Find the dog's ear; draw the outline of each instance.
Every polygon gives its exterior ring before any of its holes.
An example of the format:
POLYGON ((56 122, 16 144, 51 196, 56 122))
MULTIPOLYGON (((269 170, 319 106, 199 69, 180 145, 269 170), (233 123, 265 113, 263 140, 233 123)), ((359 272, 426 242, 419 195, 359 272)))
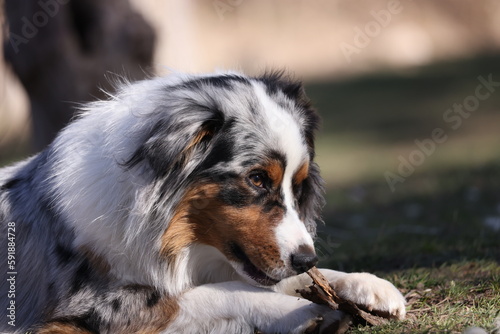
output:
POLYGON ((191 106, 174 114, 166 112, 163 118, 161 118, 152 129, 147 139, 136 151, 127 163, 128 166, 132 166, 142 161, 147 161, 157 177, 162 177, 183 170, 189 161, 201 156, 208 148, 214 137, 224 125, 224 114, 219 110, 198 106, 191 106))

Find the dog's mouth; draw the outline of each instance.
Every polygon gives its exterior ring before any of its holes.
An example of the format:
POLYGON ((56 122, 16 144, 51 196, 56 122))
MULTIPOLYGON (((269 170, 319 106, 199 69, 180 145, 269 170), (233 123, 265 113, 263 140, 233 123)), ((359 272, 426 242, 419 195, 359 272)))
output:
POLYGON ((231 250, 232 254, 243 264, 243 270, 246 274, 248 276, 253 280, 259 284, 265 286, 269 286, 277 284, 280 280, 275 279, 267 275, 250 261, 250 260, 243 250, 237 244, 231 244, 231 250))

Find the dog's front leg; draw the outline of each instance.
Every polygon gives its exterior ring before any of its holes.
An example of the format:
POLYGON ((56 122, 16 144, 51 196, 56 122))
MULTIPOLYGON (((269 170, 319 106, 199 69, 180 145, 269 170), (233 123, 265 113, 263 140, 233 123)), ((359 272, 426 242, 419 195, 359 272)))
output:
POLYGON ((192 289, 181 296, 178 301, 178 312, 167 328, 161 333, 246 333, 252 334, 258 331, 264 333, 307 333, 315 331, 321 333, 322 329, 341 321, 344 317, 343 312, 333 311, 324 306, 313 304, 304 299, 290 296, 255 287, 242 282, 236 281, 204 285, 192 289))
MULTIPOLYGON (((366 273, 348 273, 325 269, 320 269, 321 273, 327 278, 339 296, 356 304, 370 311, 375 311, 380 313, 387 317, 403 320, 406 313, 405 307, 406 301, 402 295, 393 284, 372 274, 366 273)), ((282 293, 297 296, 296 289, 302 289, 308 285, 312 284, 312 279, 305 273, 300 275, 288 278, 275 285, 274 290, 282 293)))

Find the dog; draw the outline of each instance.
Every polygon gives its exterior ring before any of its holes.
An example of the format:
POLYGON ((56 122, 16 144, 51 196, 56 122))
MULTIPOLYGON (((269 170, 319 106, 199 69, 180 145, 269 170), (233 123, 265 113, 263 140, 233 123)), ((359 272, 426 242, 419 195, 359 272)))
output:
MULTIPOLYGON (((174 74, 133 83, 122 82, 114 96, 83 106, 80 115, 61 131, 53 143, 42 152, 26 160, 0 170, 1 273, 8 278, 0 280, 2 318, 0 328, 1 333, 255 333, 285 333, 328 332, 347 316, 299 297, 295 291, 311 283, 305 272, 317 264, 314 242, 317 221, 323 204, 323 184, 315 158, 314 138, 319 120, 301 84, 285 74, 274 72, 253 78, 233 71, 207 75, 174 74)), ((388 317, 403 319, 405 315, 405 300, 399 291, 389 282, 367 273, 347 273, 321 269, 340 296, 368 309, 384 313, 388 317)))

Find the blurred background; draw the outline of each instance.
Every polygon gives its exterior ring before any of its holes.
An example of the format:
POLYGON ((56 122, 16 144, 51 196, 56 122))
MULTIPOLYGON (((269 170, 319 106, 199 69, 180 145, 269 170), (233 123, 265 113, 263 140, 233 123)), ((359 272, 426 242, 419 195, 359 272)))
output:
POLYGON ((41 150, 70 118, 77 103, 104 97, 98 88, 111 89, 108 82, 119 76, 138 79, 150 74, 167 75, 171 69, 190 72, 211 72, 217 69, 235 69, 254 75, 275 68, 286 69, 305 82, 307 92, 324 120, 317 144, 317 158, 327 185, 327 202, 317 244, 323 265, 345 270, 390 270, 478 259, 500 261, 500 4, 497 0, 374 0, 370 1, 324 0, 271 1, 265 0, 45 0, 7 0, 2 3, 0 19, 3 26, 3 59, 0 64, 0 166, 41 150))

